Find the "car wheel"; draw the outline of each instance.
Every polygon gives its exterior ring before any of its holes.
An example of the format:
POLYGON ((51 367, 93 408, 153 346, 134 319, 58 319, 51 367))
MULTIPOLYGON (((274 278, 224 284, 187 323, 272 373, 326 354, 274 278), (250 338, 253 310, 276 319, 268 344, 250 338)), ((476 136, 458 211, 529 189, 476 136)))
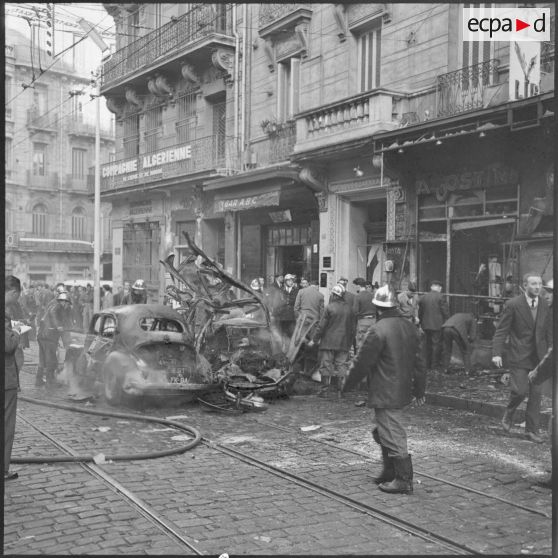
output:
POLYGON ((122 384, 122 380, 120 376, 109 369, 105 368, 103 372, 104 388, 105 400, 112 405, 118 405, 122 403, 124 394, 122 384))

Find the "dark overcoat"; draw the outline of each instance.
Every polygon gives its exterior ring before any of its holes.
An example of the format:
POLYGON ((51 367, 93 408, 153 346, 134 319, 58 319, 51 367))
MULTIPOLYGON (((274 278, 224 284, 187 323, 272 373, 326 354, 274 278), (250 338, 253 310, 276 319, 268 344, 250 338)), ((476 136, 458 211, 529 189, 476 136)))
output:
POLYGON ((419 398, 424 396, 426 384, 426 368, 422 353, 419 330, 395 308, 386 311, 379 316, 376 323, 369 330, 358 353, 351 366, 343 391, 347 391, 355 387, 367 376, 369 377, 369 406, 376 408, 403 408, 412 401, 413 396, 419 398))
POLYGON ((418 315, 422 329, 427 330, 440 330, 445 321, 449 318, 449 309, 444 296, 440 293, 436 291, 431 291, 420 298, 418 302, 418 315))
POLYGON ((341 299, 335 299, 330 301, 325 309, 314 338, 315 343, 319 341, 319 350, 349 351, 355 334, 354 330, 355 326, 354 311, 352 305, 341 299))
POLYGON ((5 390, 13 389, 17 389, 19 385, 18 367, 17 367, 15 355, 19 345, 20 335, 11 328, 11 318, 7 313, 5 316, 5 346, 4 350, 5 354, 5 390))
POLYGON ((547 303, 543 297, 539 296, 536 321, 534 321, 531 310, 523 293, 507 301, 493 337, 493 356, 504 356, 506 338, 509 336, 508 364, 509 368, 532 369, 544 357, 548 349, 552 344, 552 333, 551 314, 547 303))

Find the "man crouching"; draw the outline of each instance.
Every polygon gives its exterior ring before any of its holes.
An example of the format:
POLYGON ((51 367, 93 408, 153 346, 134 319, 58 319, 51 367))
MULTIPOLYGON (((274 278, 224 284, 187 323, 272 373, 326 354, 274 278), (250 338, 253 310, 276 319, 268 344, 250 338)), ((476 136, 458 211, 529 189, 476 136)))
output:
POLYGON ((394 291, 387 284, 376 291, 373 302, 377 309, 377 322, 369 330, 363 343, 350 368, 343 392, 355 388, 368 374, 369 378, 369 406, 375 408, 376 427, 372 432, 375 442, 379 444, 382 452, 383 470, 375 480, 381 490, 390 493, 403 493, 408 494, 413 492, 413 471, 411 458, 407 450, 407 436, 402 421, 403 408, 410 404, 414 396, 418 405, 422 405, 425 400, 426 370, 420 345, 419 333, 416 327, 400 313, 394 291))

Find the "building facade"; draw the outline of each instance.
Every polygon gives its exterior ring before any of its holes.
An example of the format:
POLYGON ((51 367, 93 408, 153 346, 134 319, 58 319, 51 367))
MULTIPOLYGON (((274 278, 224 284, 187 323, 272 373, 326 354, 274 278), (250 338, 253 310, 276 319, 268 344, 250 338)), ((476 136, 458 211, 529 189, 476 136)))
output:
MULTIPOLYGON (((52 283, 74 279, 93 279, 93 173, 95 150, 95 134, 94 105, 84 90, 90 85, 90 76, 66 61, 59 62, 39 77, 39 63, 46 67, 50 56, 27 35, 7 26, 5 52, 5 97, 6 101, 5 134, 6 272, 18 276, 23 283, 38 282, 52 283), (33 85, 22 91, 22 84, 29 84, 37 77, 33 85)), ((101 161, 108 161, 114 147, 112 115, 106 110, 101 127, 101 161)), ((104 204, 102 209, 105 234, 103 251, 104 279, 111 279, 110 205, 104 204)))
MULTIPOLYGON (((460 36, 462 4, 341 4, 105 4, 123 38, 112 57, 104 64, 102 91, 117 119, 117 160, 103 168, 103 199, 113 203, 114 269, 120 280, 147 279, 153 297, 162 295, 166 279, 158 262, 173 250, 181 255, 186 231, 209 253, 244 281, 286 272, 319 280, 322 289, 330 289, 340 275, 365 277, 380 283, 390 278, 403 288, 412 278, 425 288, 433 277, 447 282, 451 289, 470 294, 481 262, 500 265, 502 275, 513 261, 514 282, 523 268, 549 256, 549 204, 542 200, 554 189, 550 170, 552 146, 547 134, 554 117, 549 104, 553 94, 554 40, 542 46, 538 77, 521 100, 515 88, 516 72, 508 44, 464 42, 460 36), (472 214, 455 206, 454 199, 436 194, 440 183, 466 182, 472 214), (495 236, 489 247, 466 262, 454 256, 485 233, 495 236), (483 213, 483 227, 471 222, 483 213), (520 147, 526 140, 532 153, 520 147), (458 283, 466 273, 469 283, 458 283)), ((491 278, 499 268, 491 264, 491 278)))

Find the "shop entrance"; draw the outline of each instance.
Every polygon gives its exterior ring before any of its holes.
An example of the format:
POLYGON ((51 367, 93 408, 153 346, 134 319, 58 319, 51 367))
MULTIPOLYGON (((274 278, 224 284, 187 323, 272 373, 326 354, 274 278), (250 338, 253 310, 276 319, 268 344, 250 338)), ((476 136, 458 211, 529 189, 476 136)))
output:
POLYGON ((447 292, 448 287, 445 283, 446 275, 446 263, 447 251, 445 242, 434 241, 430 242, 422 242, 419 247, 420 255, 420 279, 419 290, 427 292, 430 290, 430 285, 433 280, 438 280, 444 283, 444 291, 447 292))

